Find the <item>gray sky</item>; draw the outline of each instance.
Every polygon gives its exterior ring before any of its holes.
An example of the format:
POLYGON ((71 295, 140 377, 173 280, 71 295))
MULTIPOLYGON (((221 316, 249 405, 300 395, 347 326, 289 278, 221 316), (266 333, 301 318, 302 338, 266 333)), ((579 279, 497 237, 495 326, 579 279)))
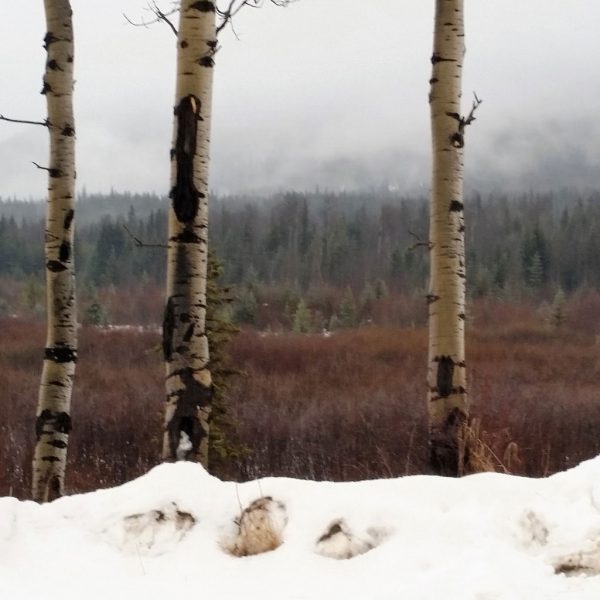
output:
MULTIPOLYGON (((429 139, 427 98, 433 23, 433 0, 301 0, 287 8, 245 9, 235 21, 239 41, 227 30, 216 62, 211 186, 220 191, 324 187, 339 189, 384 184, 408 190, 428 190, 429 139)), ((600 2, 596 0, 466 0, 467 52, 464 79, 464 111, 469 111, 473 90, 484 100, 467 138, 466 178, 472 188, 529 189, 564 186, 600 187, 600 2)), ((168 152, 170 143, 175 64, 175 39, 168 27, 134 28, 126 24, 122 12, 135 19, 143 15, 144 0, 72 0, 76 40, 76 95, 78 186, 90 191, 126 190, 167 192, 169 175, 168 152)), ((42 5, 39 1, 0 2, 0 113, 14 118, 41 119, 45 116, 44 98, 39 94, 44 63, 42 39, 45 32, 42 5)), ((31 161, 47 164, 47 133, 43 128, 0 122, 0 197, 45 197, 46 175, 32 166, 31 161)))

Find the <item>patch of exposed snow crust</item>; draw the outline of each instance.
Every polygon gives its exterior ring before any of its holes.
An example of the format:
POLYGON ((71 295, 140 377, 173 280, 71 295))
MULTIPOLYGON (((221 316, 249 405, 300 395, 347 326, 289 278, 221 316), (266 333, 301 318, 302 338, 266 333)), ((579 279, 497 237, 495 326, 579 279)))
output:
POLYGON ((598 600, 600 596, 600 457, 546 479, 530 479, 497 474, 479 474, 456 480, 425 476, 346 483, 316 482, 273 477, 243 484, 221 481, 207 474, 199 465, 187 462, 161 465, 142 477, 120 487, 61 499, 45 505, 0 498, 0 598, 62 600, 121 598, 150 600, 189 595, 192 589, 204 597, 293 600, 398 600, 598 600))

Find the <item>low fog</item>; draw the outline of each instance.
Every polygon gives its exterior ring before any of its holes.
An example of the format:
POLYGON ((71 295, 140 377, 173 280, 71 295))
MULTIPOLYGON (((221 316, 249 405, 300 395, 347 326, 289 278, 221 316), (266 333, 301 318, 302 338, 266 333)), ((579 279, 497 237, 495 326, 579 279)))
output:
MULTIPOLYGON (((381 0, 299 0, 284 10, 266 3, 262 9, 245 9, 221 37, 215 80, 211 186, 219 192, 328 188, 334 190, 387 186, 404 191, 427 191, 429 184, 429 118, 427 98, 433 23, 433 2, 381 0)), ((466 2, 467 52, 465 62, 463 111, 468 112, 474 92, 484 100, 466 134, 466 183, 468 189, 541 190, 569 187, 584 189, 599 186, 600 127, 597 123, 600 59, 597 25, 600 20, 600 5, 593 0, 471 0, 466 2)), ((167 192, 175 55, 173 33, 164 25, 135 28, 125 22, 122 11, 134 20, 148 17, 142 0, 95 4, 73 0, 76 41, 76 111, 78 139, 78 185, 92 191, 122 190, 167 192)), ((44 98, 39 94, 44 63, 42 6, 33 10, 30 3, 10 3, 1 7, 0 34, 5 50, 0 66, 0 114, 21 119, 43 119, 45 112, 44 98)), ((47 178, 30 163, 47 161, 47 135, 44 128, 0 122, 0 197, 44 198, 47 178)))

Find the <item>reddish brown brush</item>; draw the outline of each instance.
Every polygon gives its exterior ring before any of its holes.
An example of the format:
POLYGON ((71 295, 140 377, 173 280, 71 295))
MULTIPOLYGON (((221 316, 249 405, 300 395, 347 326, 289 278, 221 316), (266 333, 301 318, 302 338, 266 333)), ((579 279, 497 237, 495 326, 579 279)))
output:
MULTIPOLYGON (((427 447, 425 405, 426 328, 383 328, 373 326, 329 335, 260 334, 249 330, 237 336, 230 348, 234 365, 243 371, 231 390, 230 398, 240 440, 251 451, 217 474, 241 480, 269 474, 306 478, 344 480, 395 476, 426 472, 427 447)), ((518 474, 541 476, 565 469, 600 452, 600 406, 599 393, 600 365, 595 329, 573 309, 599 314, 600 304, 598 294, 574 298, 566 313, 566 322, 558 329, 550 330, 531 306, 514 307, 489 301, 477 302, 471 309, 467 351, 473 416, 479 417, 478 435, 503 467, 518 474)), ((66 487, 70 493, 118 484, 144 473, 159 461, 163 395, 163 372, 158 332, 106 331, 84 326, 80 331, 80 352, 73 403, 73 431, 70 443, 66 487)), ((37 389, 44 341, 43 323, 4 318, 0 322, 3 334, 0 349, 0 382, 3 392, 3 417, 0 441, 0 495, 28 496, 37 389)))

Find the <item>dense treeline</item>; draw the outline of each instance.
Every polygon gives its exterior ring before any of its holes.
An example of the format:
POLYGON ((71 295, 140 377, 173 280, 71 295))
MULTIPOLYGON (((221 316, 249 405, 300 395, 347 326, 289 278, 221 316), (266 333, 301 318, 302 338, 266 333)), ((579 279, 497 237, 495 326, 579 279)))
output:
MULTIPOLYGON (((428 209, 425 198, 406 198, 385 189, 359 193, 282 193, 269 198, 243 197, 215 198, 211 210, 211 246, 224 265, 224 283, 237 285, 238 300, 234 315, 240 322, 260 323, 261 307, 270 304, 288 315, 288 325, 301 329, 330 325, 333 318, 338 324, 370 316, 364 307, 390 293, 421 296, 426 294, 428 209)), ((515 301, 532 294, 551 299, 560 288, 566 293, 585 287, 600 287, 600 192, 585 194, 565 192, 550 194, 526 194, 510 198, 499 194, 475 195, 467 200, 467 263, 471 297, 492 295, 515 301)), ((166 227, 165 204, 158 196, 121 194, 95 196, 86 194, 79 200, 78 211, 81 215, 76 244, 79 285, 88 290, 142 282, 160 283, 164 280, 166 227), (150 246, 136 247, 134 236, 150 246)), ((43 270, 42 229, 38 204, 12 202, 0 202, 0 276, 27 281, 30 287, 40 284, 43 270)), ((4 310, 11 308, 4 297, 4 310)))

